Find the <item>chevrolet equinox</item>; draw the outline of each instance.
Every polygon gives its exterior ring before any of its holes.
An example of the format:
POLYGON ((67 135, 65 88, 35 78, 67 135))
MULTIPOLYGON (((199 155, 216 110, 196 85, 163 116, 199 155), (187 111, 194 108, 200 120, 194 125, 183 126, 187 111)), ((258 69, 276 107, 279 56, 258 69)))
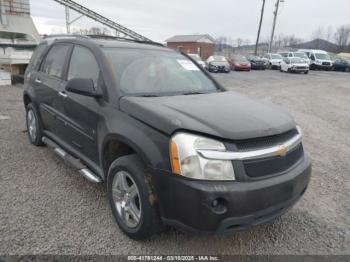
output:
POLYGON ((46 145, 88 180, 96 183, 105 182, 108 199, 114 217, 121 230, 131 238, 143 239, 163 229, 168 225, 194 232, 219 233, 243 229, 270 221, 282 215, 300 199, 308 185, 311 173, 311 162, 302 145, 302 133, 290 115, 278 107, 258 102, 234 92, 227 91, 190 57, 156 43, 104 37, 72 36, 49 36, 39 44, 25 73, 24 102, 29 141, 35 146, 46 145))

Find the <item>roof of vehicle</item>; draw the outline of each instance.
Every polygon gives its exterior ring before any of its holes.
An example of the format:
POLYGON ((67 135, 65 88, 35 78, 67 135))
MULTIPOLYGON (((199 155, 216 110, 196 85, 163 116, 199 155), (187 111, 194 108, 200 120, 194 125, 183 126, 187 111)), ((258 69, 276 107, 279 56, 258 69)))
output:
POLYGON ((173 50, 166 47, 160 43, 148 41, 141 41, 125 38, 101 35, 81 35, 63 34, 61 35, 50 35, 45 37, 43 42, 46 42, 50 45, 57 41, 62 40, 69 40, 88 41, 97 45, 105 47, 133 48, 150 49, 155 49, 171 51, 173 50))
POLYGON ((327 54, 329 53, 323 50, 313 49, 300 49, 296 52, 307 52, 320 53, 327 54))

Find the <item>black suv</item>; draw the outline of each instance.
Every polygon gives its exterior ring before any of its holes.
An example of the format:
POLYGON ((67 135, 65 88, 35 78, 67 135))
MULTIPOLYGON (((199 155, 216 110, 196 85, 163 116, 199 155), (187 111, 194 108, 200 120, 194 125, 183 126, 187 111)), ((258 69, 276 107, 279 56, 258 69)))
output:
POLYGON ((142 239, 170 225, 196 232, 218 233, 245 228, 267 222, 283 214, 302 196, 308 185, 311 172, 311 163, 302 146, 302 135, 291 116, 277 107, 256 102, 234 92, 228 92, 191 58, 185 55, 151 42, 143 43, 135 41, 86 37, 65 36, 47 38, 37 47, 25 75, 24 101, 30 142, 35 145, 47 145, 91 182, 106 182, 109 201, 115 218, 122 231, 132 238, 142 239))

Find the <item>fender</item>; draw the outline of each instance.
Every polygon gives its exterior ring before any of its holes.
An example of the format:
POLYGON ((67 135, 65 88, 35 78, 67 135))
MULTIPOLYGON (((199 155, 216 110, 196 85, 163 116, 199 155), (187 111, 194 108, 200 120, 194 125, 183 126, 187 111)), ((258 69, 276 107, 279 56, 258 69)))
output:
POLYGON ((147 167, 168 170, 170 170, 169 145, 169 136, 158 131, 149 126, 148 126, 124 113, 120 111, 114 110, 108 106, 106 106, 104 111, 109 111, 101 113, 105 118, 99 123, 98 130, 99 152, 99 156, 101 167, 103 164, 103 154, 105 146, 112 140, 117 140, 127 145, 136 152, 143 161, 147 167))

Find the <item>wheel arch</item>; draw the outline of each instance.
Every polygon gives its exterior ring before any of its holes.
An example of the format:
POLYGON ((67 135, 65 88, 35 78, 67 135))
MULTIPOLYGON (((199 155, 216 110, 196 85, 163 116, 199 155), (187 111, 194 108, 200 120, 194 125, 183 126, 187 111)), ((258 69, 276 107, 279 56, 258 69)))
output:
POLYGON ((109 168, 113 161, 118 158, 127 155, 136 154, 146 166, 150 166, 151 162, 149 158, 140 147, 125 137, 121 135, 117 134, 108 134, 104 139, 102 143, 100 157, 101 162, 105 178, 107 178, 109 168))

